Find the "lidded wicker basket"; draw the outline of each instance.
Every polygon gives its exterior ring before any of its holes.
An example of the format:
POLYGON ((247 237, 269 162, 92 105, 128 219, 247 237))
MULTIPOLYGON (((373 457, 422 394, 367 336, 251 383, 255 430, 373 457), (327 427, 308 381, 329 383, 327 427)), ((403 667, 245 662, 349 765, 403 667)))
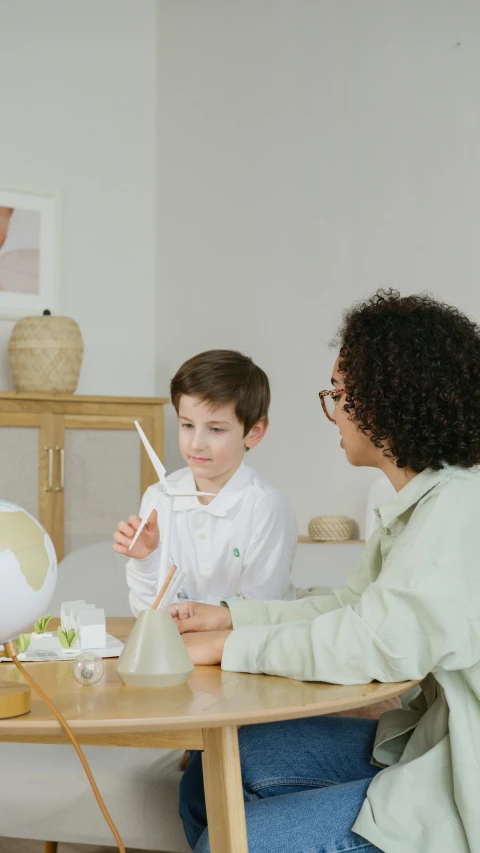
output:
POLYGON ((84 348, 81 332, 77 323, 72 318, 52 316, 46 311, 43 316, 24 317, 16 323, 10 337, 8 350, 11 370, 16 390, 20 392, 59 393, 74 393, 78 383, 84 348))
POLYGON ((353 524, 351 519, 346 516, 319 516, 310 520, 308 527, 308 533, 312 539, 321 540, 348 540, 352 538, 353 524))

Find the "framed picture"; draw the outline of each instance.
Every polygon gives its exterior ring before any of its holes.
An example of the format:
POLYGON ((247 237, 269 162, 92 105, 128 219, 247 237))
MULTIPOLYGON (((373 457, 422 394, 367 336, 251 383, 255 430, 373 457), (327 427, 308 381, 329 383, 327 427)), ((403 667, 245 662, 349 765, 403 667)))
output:
POLYGON ((55 313, 57 308, 56 265, 56 199, 52 197, 26 194, 21 192, 0 189, 0 317, 13 319, 30 314, 42 314, 46 308, 55 313))

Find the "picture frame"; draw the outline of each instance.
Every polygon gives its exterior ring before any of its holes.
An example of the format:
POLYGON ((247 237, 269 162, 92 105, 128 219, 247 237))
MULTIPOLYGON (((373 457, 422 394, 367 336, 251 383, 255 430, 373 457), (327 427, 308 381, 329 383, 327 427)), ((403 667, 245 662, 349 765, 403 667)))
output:
POLYGON ((17 319, 23 316, 41 314, 47 309, 52 313, 56 313, 58 305, 57 270, 57 200, 55 196, 31 194, 16 190, 0 189, 0 319, 17 319))

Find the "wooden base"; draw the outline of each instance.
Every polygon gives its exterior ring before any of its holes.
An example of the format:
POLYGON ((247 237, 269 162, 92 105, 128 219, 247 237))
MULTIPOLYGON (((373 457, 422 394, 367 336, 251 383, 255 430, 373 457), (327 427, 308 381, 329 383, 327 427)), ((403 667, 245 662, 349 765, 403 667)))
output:
POLYGON ((31 693, 29 685, 0 685, 0 719, 19 716, 28 713, 31 708, 31 693))

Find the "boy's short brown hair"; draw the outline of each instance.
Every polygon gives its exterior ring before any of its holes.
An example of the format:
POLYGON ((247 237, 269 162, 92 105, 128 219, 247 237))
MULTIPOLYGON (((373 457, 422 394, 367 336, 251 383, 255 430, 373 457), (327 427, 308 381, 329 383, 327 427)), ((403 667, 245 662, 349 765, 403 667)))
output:
POLYGON ((264 371, 255 364, 252 359, 239 352, 230 350, 209 350, 192 357, 181 366, 170 383, 170 390, 172 402, 178 414, 181 395, 195 396, 215 407, 232 404, 238 421, 243 424, 245 436, 262 417, 267 420, 271 396, 268 377, 264 371))

